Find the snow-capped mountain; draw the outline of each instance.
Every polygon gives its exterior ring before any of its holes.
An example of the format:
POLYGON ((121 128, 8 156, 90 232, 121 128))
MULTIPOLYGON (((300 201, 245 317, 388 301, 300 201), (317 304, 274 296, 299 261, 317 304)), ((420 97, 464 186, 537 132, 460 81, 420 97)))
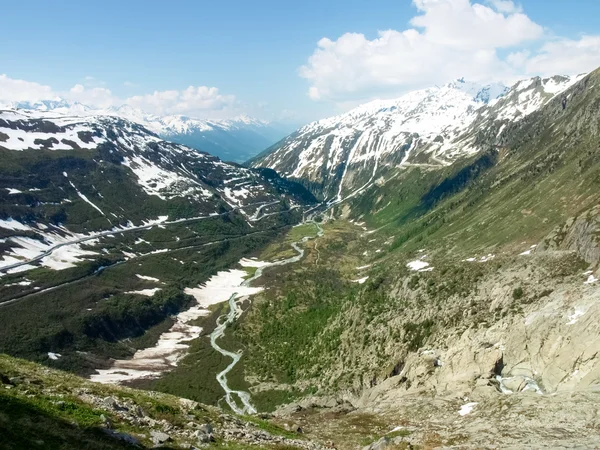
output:
POLYGON ((489 128, 495 130, 497 137, 501 132, 502 125, 519 120, 537 110, 549 100, 576 82, 580 77, 556 77, 543 79, 539 78, 522 81, 509 88, 500 84, 483 86, 460 79, 443 86, 410 92, 397 99, 370 102, 341 115, 315 122, 305 126, 264 152, 251 162, 254 167, 269 167, 287 176, 309 182, 315 192, 322 193, 324 198, 334 201, 353 195, 375 182, 381 175, 398 167, 418 164, 427 168, 446 165, 460 157, 478 152, 482 148, 476 137, 489 128))
POLYGON ((263 224, 265 215, 272 214, 275 221, 282 211, 284 221, 291 207, 309 203, 314 199, 303 187, 263 171, 226 163, 213 156, 182 145, 165 141, 135 122, 111 116, 70 117, 53 112, 0 110, 0 157, 3 162, 0 172, 0 269, 44 252, 48 248, 76 238, 142 226, 149 223, 184 220, 197 217, 208 217, 231 213, 239 216, 241 225, 251 228, 263 224))
POLYGON ((52 112, 72 116, 117 116, 140 124, 167 140, 185 145, 214 155, 224 160, 240 163, 244 162, 251 158, 286 135, 289 131, 286 127, 275 123, 271 123, 244 115, 229 119, 219 120, 199 119, 181 115, 171 115, 161 116, 153 115, 127 105, 102 109, 93 108, 78 102, 69 102, 63 99, 57 98, 35 102, 14 102, 5 106, 7 108, 41 112, 52 112))

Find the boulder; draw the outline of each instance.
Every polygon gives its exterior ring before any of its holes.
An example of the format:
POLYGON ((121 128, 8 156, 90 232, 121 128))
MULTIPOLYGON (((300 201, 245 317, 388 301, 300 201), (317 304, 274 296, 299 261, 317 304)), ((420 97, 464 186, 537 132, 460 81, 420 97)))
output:
POLYGON ((167 434, 162 432, 156 431, 151 431, 150 434, 151 441, 156 445, 162 444, 171 440, 170 436, 167 434))

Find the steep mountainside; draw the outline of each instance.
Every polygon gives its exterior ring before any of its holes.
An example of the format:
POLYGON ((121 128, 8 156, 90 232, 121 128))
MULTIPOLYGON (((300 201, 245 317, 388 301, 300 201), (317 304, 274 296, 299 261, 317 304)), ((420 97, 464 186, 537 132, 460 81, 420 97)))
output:
POLYGON ((418 164, 426 166, 444 166, 462 157, 482 151, 481 141, 476 138, 482 133, 501 133, 507 124, 521 120, 574 83, 579 77, 556 77, 544 79, 536 78, 520 82, 509 89, 501 85, 479 86, 461 79, 446 85, 409 93, 395 100, 371 102, 344 114, 307 125, 250 161, 254 167, 270 167, 287 176, 302 180, 316 193, 331 201, 338 201, 356 194, 379 179, 382 175, 392 173, 398 168, 418 164))
POLYGON ((92 108, 77 102, 71 103, 64 100, 48 100, 33 103, 29 102, 14 102, 7 106, 13 109, 17 109, 41 112, 51 112, 64 115, 83 117, 88 116, 113 116, 122 118, 139 124, 166 140, 185 145, 218 157, 225 161, 231 161, 241 163, 253 157, 265 148, 276 142, 286 135, 289 131, 288 127, 279 124, 266 122, 243 115, 232 119, 220 120, 198 119, 181 115, 156 116, 126 105, 104 109, 92 108))

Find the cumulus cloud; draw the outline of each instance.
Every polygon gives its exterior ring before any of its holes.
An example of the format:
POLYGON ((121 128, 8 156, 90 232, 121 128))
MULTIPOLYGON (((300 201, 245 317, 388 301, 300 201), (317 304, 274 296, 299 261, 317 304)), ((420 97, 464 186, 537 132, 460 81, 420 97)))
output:
POLYGON ((149 94, 131 97, 126 100, 126 103, 133 107, 137 108, 160 115, 171 114, 191 114, 202 115, 209 111, 219 111, 231 107, 235 104, 235 96, 231 95, 224 95, 220 93, 218 88, 214 87, 199 86, 197 87, 191 86, 182 91, 173 90, 159 91, 149 94))
POLYGON ((34 102, 43 99, 53 100, 57 98, 51 87, 34 82, 10 78, 5 73, 0 76, 0 102, 10 103, 13 102, 34 102))
POLYGON ((89 76, 85 78, 84 84, 76 84, 67 91, 57 91, 48 86, 23 80, 13 79, 5 75, 0 75, 0 104, 9 104, 17 102, 29 102, 33 103, 44 100, 51 100, 64 99, 71 102, 78 102, 93 108, 103 109, 111 107, 116 107, 126 104, 145 112, 159 115, 174 114, 186 114, 204 118, 208 117, 213 118, 226 115, 228 111, 232 114, 239 114, 237 102, 235 96, 221 94, 217 87, 197 86, 191 86, 183 90, 176 90, 156 91, 150 94, 134 96, 123 99, 116 96, 100 82, 89 76))
POLYGON ((522 69, 522 71, 528 74, 534 74, 538 73, 547 74, 576 74, 590 71, 600 66, 600 36, 584 36, 577 40, 561 39, 545 43, 534 55, 530 52, 519 52, 511 53, 508 58, 515 67, 522 69))
POLYGON ((523 12, 522 6, 516 5, 513 1, 507 0, 490 0, 489 3, 498 11, 502 13, 508 13, 506 14, 515 13, 519 13, 523 12))
POLYGON ((110 89, 98 87, 89 88, 81 84, 75 84, 68 92, 61 94, 65 99, 78 102, 87 105, 99 108, 106 108, 119 104, 119 99, 113 95, 110 89))
POLYGON ((512 79, 520 75, 568 73, 591 70, 598 61, 599 53, 596 38, 584 38, 580 41, 556 40, 552 42, 543 27, 530 19, 517 4, 509 0, 482 0, 485 4, 467 0, 412 0, 418 14, 410 20, 411 28, 402 31, 394 30, 379 31, 377 38, 370 39, 359 33, 346 33, 335 40, 322 38, 307 63, 299 69, 299 74, 310 82, 308 96, 314 100, 333 100, 339 102, 430 86, 464 76, 475 81, 512 79), (553 59, 570 52, 569 56, 564 58, 565 63, 553 63, 553 59), (530 51, 523 50, 536 45, 538 50, 530 51))

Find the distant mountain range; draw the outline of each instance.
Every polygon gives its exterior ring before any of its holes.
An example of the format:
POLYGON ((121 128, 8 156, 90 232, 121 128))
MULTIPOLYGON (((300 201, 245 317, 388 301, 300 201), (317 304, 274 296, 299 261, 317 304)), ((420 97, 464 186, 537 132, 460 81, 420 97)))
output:
POLYGON ((160 116, 149 114, 128 105, 103 109, 94 108, 78 102, 70 102, 63 99, 55 99, 36 102, 15 102, 5 105, 6 108, 41 112, 53 112, 75 117, 96 116, 114 116, 123 118, 142 125, 167 140, 194 148, 211 154, 223 160, 241 163, 246 161, 284 137, 292 131, 293 127, 281 123, 269 122, 243 115, 230 119, 221 120, 199 119, 181 115, 172 115, 160 116))

